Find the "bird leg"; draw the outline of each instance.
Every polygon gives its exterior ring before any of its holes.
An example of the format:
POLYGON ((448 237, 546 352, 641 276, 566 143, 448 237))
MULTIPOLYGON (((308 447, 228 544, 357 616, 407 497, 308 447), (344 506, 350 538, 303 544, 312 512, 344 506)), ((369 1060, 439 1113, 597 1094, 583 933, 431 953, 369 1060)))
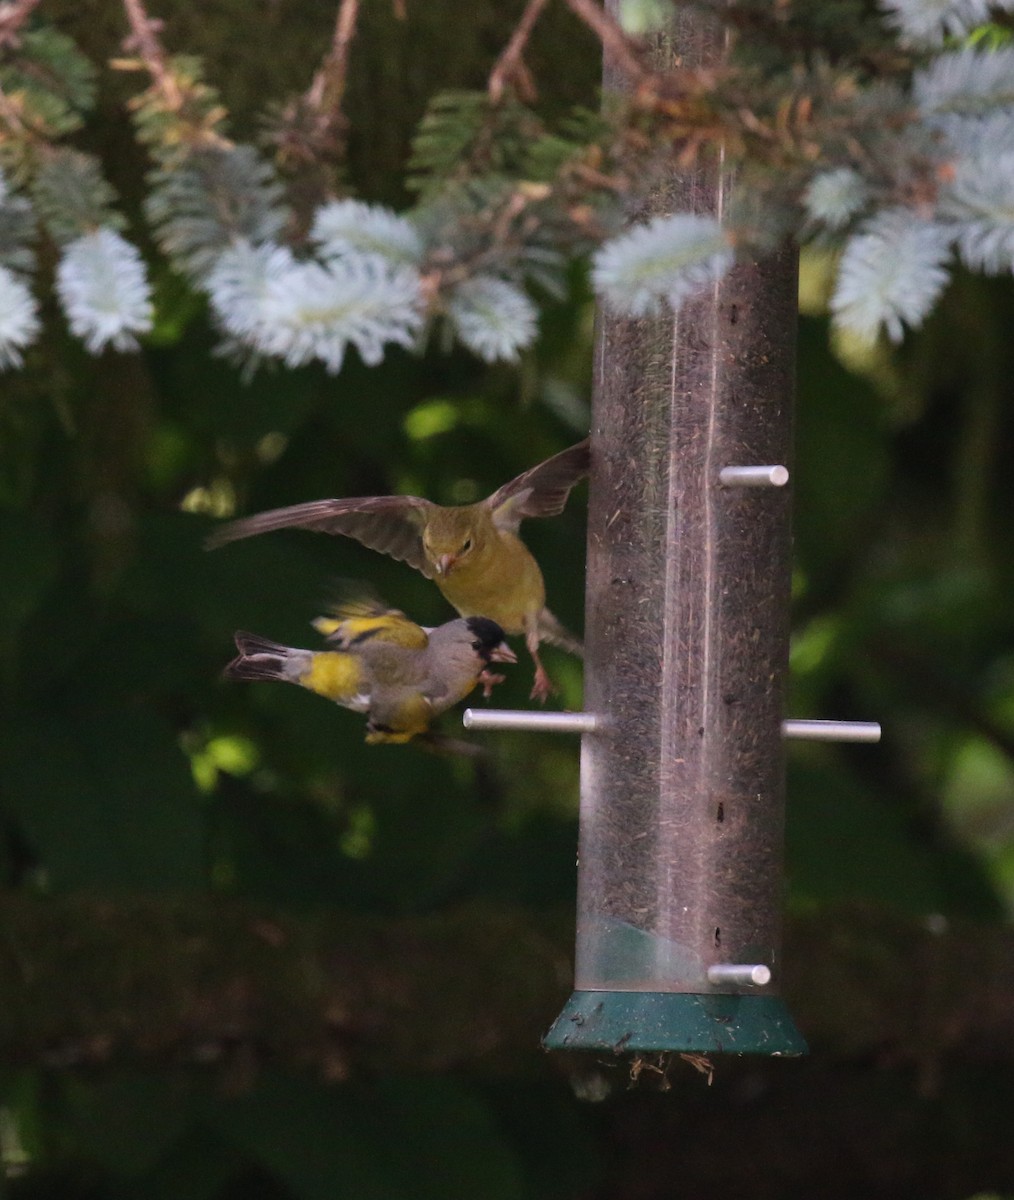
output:
POLYGON ((526 646, 535 664, 536 671, 530 698, 544 704, 548 697, 556 690, 543 666, 538 652, 539 640, 538 630, 530 628, 526 635, 526 646))
POLYGON ((506 676, 491 672, 487 667, 478 675, 478 681, 482 686, 483 694, 484 698, 489 699, 492 693, 493 687, 497 684, 505 682, 506 676))

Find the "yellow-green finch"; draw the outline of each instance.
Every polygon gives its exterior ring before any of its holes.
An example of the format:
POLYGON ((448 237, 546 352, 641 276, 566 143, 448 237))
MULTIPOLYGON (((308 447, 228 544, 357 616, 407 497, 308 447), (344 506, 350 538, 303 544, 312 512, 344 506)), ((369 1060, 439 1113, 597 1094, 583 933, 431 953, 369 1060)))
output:
POLYGON ((480 682, 488 696, 491 686, 503 678, 488 671, 491 663, 517 661, 497 623, 483 617, 453 620, 431 630, 419 626, 397 611, 364 603, 348 606, 336 615, 313 622, 332 648, 320 651, 288 647, 250 633, 236 632, 235 641, 240 654, 225 668, 225 677, 240 680, 279 680, 294 683, 351 710, 367 714, 367 743, 404 743, 418 736, 435 740, 428 730, 432 719, 462 699, 480 682))
POLYGON ((210 536, 210 547, 281 528, 296 527, 352 537, 371 548, 406 562, 431 579, 462 617, 487 616, 509 634, 523 634, 537 669, 531 697, 544 701, 553 688, 537 653, 542 639, 581 655, 581 642, 566 631, 545 605, 545 585, 539 565, 517 534, 522 519, 559 515, 572 489, 589 471, 589 440, 584 440, 517 476, 481 502, 448 508, 414 496, 387 496, 321 500, 273 510, 228 523, 210 536))

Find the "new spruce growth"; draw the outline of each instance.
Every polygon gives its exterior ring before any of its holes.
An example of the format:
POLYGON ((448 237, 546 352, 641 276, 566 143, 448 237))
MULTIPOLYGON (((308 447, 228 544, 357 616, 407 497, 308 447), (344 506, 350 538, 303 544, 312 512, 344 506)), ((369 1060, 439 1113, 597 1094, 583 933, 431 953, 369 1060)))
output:
MULTIPOLYGON (((607 16, 584 15, 631 84, 629 102, 613 100, 601 114, 578 110, 550 125, 535 111, 522 40, 494 66, 488 92, 451 91, 434 97, 414 139, 406 181, 418 200, 405 214, 338 194, 347 123, 341 110, 348 41, 338 38, 303 95, 272 107, 271 154, 230 140, 227 112, 192 54, 169 55, 140 0, 125 5, 134 57, 115 64, 145 76, 132 108, 137 134, 153 161, 143 211, 159 252, 207 301, 226 346, 250 362, 269 357, 295 368, 315 361, 336 373, 351 349, 372 366, 392 347, 418 348, 431 322, 484 362, 513 362, 536 340, 540 299, 564 294, 573 260, 587 260, 600 302, 635 319, 664 315, 721 277, 740 255, 753 257, 787 235, 837 252, 839 266, 831 303, 833 322, 857 338, 898 340, 930 313, 956 263, 992 274, 1014 271, 1014 46, 987 47, 968 35, 998 12, 1014 12, 1014 0, 883 0, 874 8, 789 3, 774 21, 764 3, 709 5, 727 27, 731 55, 722 73, 682 69, 669 76, 654 75, 638 38, 654 36, 673 16, 675 0, 624 0, 615 26, 607 16), (626 195, 662 194, 675 160, 689 167, 720 150, 737 184, 720 222, 692 212, 655 214, 622 228, 626 195)), ((40 323, 29 281, 39 229, 56 250, 55 291, 72 330, 91 352, 135 349, 155 319, 145 268, 99 161, 64 141, 81 127, 94 101, 96 70, 66 36, 40 23, 7 40, 0 56, 0 161, 19 190, 3 185, 0 201, 0 367, 18 366, 40 323)))

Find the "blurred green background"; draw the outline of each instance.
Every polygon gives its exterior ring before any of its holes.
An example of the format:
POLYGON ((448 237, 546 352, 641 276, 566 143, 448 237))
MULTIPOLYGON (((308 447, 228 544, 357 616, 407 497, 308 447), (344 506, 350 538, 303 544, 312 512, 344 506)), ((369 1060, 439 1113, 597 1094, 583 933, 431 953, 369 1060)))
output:
MULTIPOLYGON (((201 543, 217 517, 327 496, 411 492, 449 503, 471 501, 586 433, 593 311, 584 279, 545 313, 539 345, 519 369, 486 367, 465 355, 392 353, 380 369, 262 370, 249 383, 218 356, 200 304, 173 276, 156 276, 161 321, 140 355, 90 358, 52 322, 22 371, 4 375, 0 412, 0 1146, 4 1188, 12 1197, 425 1200, 907 1196, 1014 1194, 1012 908, 1014 904, 1014 678, 1012 409, 1014 293, 1010 280, 957 279, 928 326, 896 353, 861 356, 832 344, 819 308, 820 262, 805 262, 800 323, 791 715, 880 720, 886 733, 879 747, 793 747, 789 773, 787 904, 790 1005, 814 1052, 805 1062, 720 1063, 713 1086, 682 1061, 631 1082, 622 1070, 546 1057, 538 1042, 568 992, 579 768, 576 741, 531 735, 483 735, 492 757, 479 763, 363 744, 362 719, 290 687, 225 685, 219 677, 239 627, 299 646, 337 576, 369 578, 384 597, 425 623, 450 615, 432 584, 352 542, 289 531, 206 554, 201 543)), ((401 161, 426 98, 441 87, 481 85, 521 6, 430 1, 398 20, 388 5, 365 6, 350 73, 350 181, 366 199, 402 204, 401 161)), ((331 33, 332 5, 302 0, 184 4, 160 4, 168 44, 204 55, 242 137, 253 137, 263 98, 303 88, 331 33)), ((558 6, 541 25, 529 59, 550 106, 595 101, 599 51, 558 6)), ((551 606, 570 628, 582 628, 584 487, 559 520, 530 524, 525 536, 544 566, 551 606)), ((100 115, 84 135, 136 214, 143 166, 122 107, 127 82, 108 76, 100 115)), ((99 62, 116 53, 123 18, 112 0, 43 5, 99 62)), ((568 707, 581 707, 580 664, 550 649, 546 661, 568 707)), ((527 705, 528 671, 518 667, 496 698, 505 708, 527 705)))

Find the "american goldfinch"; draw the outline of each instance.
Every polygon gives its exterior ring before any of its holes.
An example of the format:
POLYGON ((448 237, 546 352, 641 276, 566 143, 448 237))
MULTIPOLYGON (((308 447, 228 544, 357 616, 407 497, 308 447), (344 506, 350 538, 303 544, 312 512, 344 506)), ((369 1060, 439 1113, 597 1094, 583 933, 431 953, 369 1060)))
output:
POLYGON ((486 616, 511 635, 522 634, 537 669, 531 697, 544 701, 553 688, 537 652, 542 639, 579 655, 583 648, 546 607, 544 580, 539 566, 517 534, 524 518, 555 516, 562 511, 572 488, 589 472, 589 440, 584 440, 517 476, 480 503, 446 508, 416 496, 388 496, 322 500, 273 510, 228 523, 208 538, 209 548, 279 528, 296 527, 352 537, 371 548, 406 562, 431 579, 462 617, 486 616))
POLYGON ((400 612, 365 603, 347 606, 334 617, 319 618, 314 624, 334 648, 320 651, 288 647, 250 633, 236 632, 235 640, 239 655, 224 669, 226 678, 242 680, 278 680, 292 682, 353 711, 367 713, 367 743, 403 743, 417 737, 437 739, 428 732, 432 719, 465 697, 480 682, 486 692, 504 677, 489 672, 491 662, 516 662, 516 656, 505 643, 503 629, 485 617, 460 618, 428 630, 416 624, 400 612))

